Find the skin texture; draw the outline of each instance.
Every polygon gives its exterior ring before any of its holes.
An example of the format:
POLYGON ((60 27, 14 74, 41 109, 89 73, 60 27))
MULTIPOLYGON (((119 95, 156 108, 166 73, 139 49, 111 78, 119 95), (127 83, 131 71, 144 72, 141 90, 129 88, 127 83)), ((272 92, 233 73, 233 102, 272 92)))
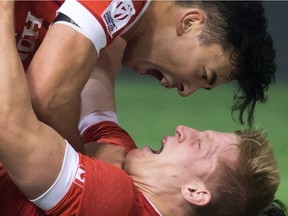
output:
POLYGON ((39 118, 54 128, 73 144, 75 149, 79 151, 83 151, 81 144, 77 124, 79 120, 80 106, 80 93, 97 61, 97 54, 89 40, 71 28, 64 25, 54 24, 47 33, 44 40, 34 57, 26 73, 32 99, 35 110, 39 118), (71 47, 77 46, 77 52, 71 52, 71 47), (57 53, 54 55, 47 55, 47 53, 57 53), (67 38, 63 41, 63 33, 67 38), (78 74, 81 70, 81 75, 78 74))
MULTIPOLYGON (((218 45, 204 46, 200 45, 197 37, 201 31, 205 20, 203 11, 196 9, 189 9, 176 6, 170 2, 163 2, 153 1, 137 24, 122 36, 127 43, 122 61, 123 65, 132 69, 139 73, 151 75, 158 79, 161 85, 167 88, 176 88, 182 96, 186 96, 201 88, 212 88, 228 81, 233 68, 228 59, 229 53, 225 53, 218 45), (157 16, 160 12, 162 16, 157 16)), ((80 93, 97 63, 100 54, 96 52, 92 43, 77 31, 64 25, 55 23, 51 26, 40 47, 33 59, 27 71, 27 76, 34 109, 40 119, 54 128, 61 134, 78 150, 82 151, 77 126, 79 120, 80 100, 80 93), (72 53, 71 47, 77 47, 72 53), (65 34, 65 40, 62 39, 65 34)))
MULTIPOLYGON (((55 181, 61 168, 65 150, 65 141, 55 130, 37 119, 30 101, 30 96, 22 65, 17 52, 15 44, 13 16, 13 2, 0 2, 0 17, 2 21, 0 27, 1 34, 0 53, 0 62, 1 66, 0 75, 0 99, 1 103, 0 110, 1 115, 0 126, 0 160, 19 189, 29 198, 33 199, 43 194, 55 181)), ((212 131, 199 131, 179 125, 174 136, 166 136, 162 142, 164 147, 161 152, 155 153, 146 147, 142 149, 134 150, 127 154, 124 168, 134 181, 137 188, 154 203, 163 215, 191 215, 191 204, 201 206, 208 204, 211 199, 211 191, 207 188, 206 180, 217 175, 219 171, 218 167, 219 161, 229 164, 232 168, 237 159, 238 152, 236 145, 239 141, 234 133, 223 133, 212 131)), ((113 80, 110 76, 102 71, 102 75, 107 75, 103 83, 113 80)), ((114 106, 112 101, 106 103, 110 106, 114 106)))
POLYGON ((199 206, 208 204, 211 199, 211 193, 207 187, 206 180, 210 177, 216 175, 221 170, 216 168, 220 160, 225 163, 232 164, 237 161, 238 153, 238 149, 236 145, 238 143, 238 139, 236 135, 232 133, 224 133, 212 131, 201 131, 183 126, 178 126, 174 136, 166 136, 162 141, 163 149, 156 153, 147 146, 141 149, 135 149, 128 153, 125 160, 124 169, 133 179, 138 188, 153 202, 164 215, 173 213, 181 215, 183 209, 175 208, 175 206, 183 206, 183 199, 178 199, 176 195, 181 191, 181 196, 188 202, 199 206), (177 204, 169 208, 159 200, 163 200, 177 204))
POLYGON ((30 97, 23 67, 18 55, 15 44, 13 16, 14 2, 1 2, 0 8, 2 24, 0 25, 1 31, 1 42, 0 46, 1 68, 0 72, 1 76, 1 81, 0 85, 1 89, 0 99, 2 104, 0 112, 2 117, 0 123, 0 158, 8 172, 10 176, 17 186, 27 197, 32 198, 37 197, 50 187, 55 180, 61 168, 62 160, 64 155, 65 147, 63 138, 51 128, 38 120, 32 108, 30 101, 30 97))
POLYGON ((201 88, 212 88, 228 81, 233 68, 229 60, 229 52, 224 52, 218 45, 200 46, 198 37, 203 29, 203 24, 205 20, 203 11, 198 9, 187 9, 175 6, 170 2, 156 2, 151 2, 151 6, 144 15, 142 22, 134 29, 132 35, 123 35, 127 42, 127 46, 125 50, 122 62, 124 66, 131 68, 141 74, 152 74, 160 81, 160 84, 167 88, 177 88, 182 96, 186 96, 201 88), (216 74, 217 79, 211 82, 216 74), (161 13, 161 17, 156 15, 161 13), (160 71, 163 75, 158 75, 160 71))

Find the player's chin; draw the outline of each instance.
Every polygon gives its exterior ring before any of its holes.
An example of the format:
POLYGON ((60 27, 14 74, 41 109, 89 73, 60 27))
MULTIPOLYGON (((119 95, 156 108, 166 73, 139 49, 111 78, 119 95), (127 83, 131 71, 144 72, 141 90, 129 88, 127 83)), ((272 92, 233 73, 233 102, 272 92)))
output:
POLYGON ((131 151, 127 154, 126 159, 128 158, 128 159, 136 161, 139 161, 150 156, 151 154, 152 156, 152 153, 150 149, 148 148, 150 147, 145 146, 142 148, 138 148, 131 151))

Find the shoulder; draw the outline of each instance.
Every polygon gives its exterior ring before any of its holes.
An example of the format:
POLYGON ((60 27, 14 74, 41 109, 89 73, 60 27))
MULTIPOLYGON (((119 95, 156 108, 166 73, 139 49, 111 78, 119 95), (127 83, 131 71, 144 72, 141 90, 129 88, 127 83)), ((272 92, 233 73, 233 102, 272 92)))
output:
POLYGON ((151 1, 141 1, 121 0, 119 1, 83 1, 79 2, 75 1, 65 1, 64 3, 58 11, 59 12, 64 14, 72 19, 78 25, 81 30, 81 33, 87 37, 94 45, 96 49, 97 53, 103 48, 111 44, 114 39, 122 33, 125 32, 131 28, 143 14, 151 1))

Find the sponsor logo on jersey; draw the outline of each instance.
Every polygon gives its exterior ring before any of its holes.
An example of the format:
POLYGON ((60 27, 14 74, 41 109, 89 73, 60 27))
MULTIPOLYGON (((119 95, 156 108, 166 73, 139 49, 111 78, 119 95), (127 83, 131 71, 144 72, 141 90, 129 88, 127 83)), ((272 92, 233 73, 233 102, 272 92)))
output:
POLYGON ((32 11, 28 11, 25 22, 25 25, 21 36, 20 37, 19 41, 17 43, 17 47, 21 60, 24 61, 28 58, 29 54, 33 52, 35 48, 36 39, 38 39, 40 29, 41 29, 43 21, 43 18, 40 18, 35 16, 30 12, 32 11))
POLYGON ((106 26, 108 32, 111 37, 113 37, 113 34, 125 26, 126 26, 129 21, 136 11, 133 4, 132 0, 113 0, 107 8, 102 15, 102 18, 106 26))
POLYGON ((85 167, 83 165, 79 164, 74 180, 74 184, 75 183, 78 185, 82 188, 84 187, 85 179, 85 167))

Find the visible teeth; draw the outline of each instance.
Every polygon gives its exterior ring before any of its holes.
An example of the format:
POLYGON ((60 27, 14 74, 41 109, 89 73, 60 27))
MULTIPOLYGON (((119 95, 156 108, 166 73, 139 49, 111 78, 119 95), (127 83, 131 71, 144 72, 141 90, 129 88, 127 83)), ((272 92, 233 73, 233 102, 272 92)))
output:
POLYGON ((164 87, 166 87, 168 84, 167 80, 166 80, 164 76, 160 81, 160 85, 164 87))

